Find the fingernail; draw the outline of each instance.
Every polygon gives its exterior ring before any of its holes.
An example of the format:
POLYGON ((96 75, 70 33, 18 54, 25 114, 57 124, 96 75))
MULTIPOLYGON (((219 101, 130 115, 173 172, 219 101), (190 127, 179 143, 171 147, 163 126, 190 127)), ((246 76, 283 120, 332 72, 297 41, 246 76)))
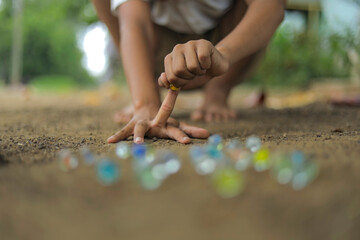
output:
POLYGON ((141 137, 137 137, 135 140, 135 143, 142 143, 142 138, 141 137))
POLYGON ((190 141, 190 138, 188 137, 184 137, 183 140, 185 142, 190 141))
POLYGON ((112 136, 108 138, 107 141, 107 142, 111 142, 115 141, 115 136, 112 136))

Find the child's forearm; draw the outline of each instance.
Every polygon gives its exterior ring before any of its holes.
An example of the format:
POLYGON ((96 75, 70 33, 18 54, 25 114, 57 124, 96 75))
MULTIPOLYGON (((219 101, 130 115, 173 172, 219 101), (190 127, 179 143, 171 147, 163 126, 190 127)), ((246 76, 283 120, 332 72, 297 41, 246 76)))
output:
POLYGON ((246 14, 243 19, 233 31, 229 35, 216 45, 216 47, 229 61, 230 65, 248 56, 266 46, 276 29, 283 19, 284 15, 284 0, 248 0, 249 6, 246 14))
POLYGON ((152 63, 155 41, 153 28, 150 15, 150 10, 148 4, 142 1, 129 1, 119 7, 119 16, 121 37, 120 46, 123 64, 128 84, 129 85, 135 110, 140 108, 149 106, 155 108, 160 107, 160 100, 159 91, 154 79, 153 63, 152 63))

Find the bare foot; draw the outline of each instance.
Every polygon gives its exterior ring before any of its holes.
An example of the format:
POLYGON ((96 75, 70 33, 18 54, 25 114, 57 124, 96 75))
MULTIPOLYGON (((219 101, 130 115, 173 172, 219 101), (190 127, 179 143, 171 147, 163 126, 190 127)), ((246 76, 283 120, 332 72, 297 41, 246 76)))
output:
POLYGON ((133 105, 129 104, 131 105, 126 106, 123 110, 114 114, 113 118, 116 123, 122 123, 120 124, 127 123, 132 119, 134 111, 134 109, 133 105))
POLYGON ((264 107, 266 103, 267 93, 263 90, 260 92, 253 93, 245 99, 245 104, 246 102, 247 107, 252 108, 260 107, 264 107))
POLYGON ((202 106, 198 109, 193 112, 190 118, 195 121, 218 122, 225 122, 229 120, 232 120, 236 118, 236 112, 230 108, 227 102, 230 94, 231 88, 220 82, 220 84, 214 81, 208 83, 205 87, 204 92, 205 92, 204 99, 202 106))
POLYGON ((236 113, 234 110, 230 109, 228 105, 225 103, 208 102, 208 103, 203 104, 203 106, 193 112, 191 116, 191 119, 195 121, 218 122, 224 122, 235 119, 236 117, 236 113))

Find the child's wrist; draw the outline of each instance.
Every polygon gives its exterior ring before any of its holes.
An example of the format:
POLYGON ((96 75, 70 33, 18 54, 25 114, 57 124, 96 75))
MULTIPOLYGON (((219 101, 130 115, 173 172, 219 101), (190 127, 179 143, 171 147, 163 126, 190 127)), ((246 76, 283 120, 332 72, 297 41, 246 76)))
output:
POLYGON ((217 50, 229 64, 230 66, 231 60, 231 55, 229 49, 222 45, 218 45, 215 47, 217 50))
POLYGON ((144 109, 146 109, 150 110, 155 111, 157 112, 160 107, 160 102, 140 102, 140 101, 134 104, 134 110, 137 111, 144 109))

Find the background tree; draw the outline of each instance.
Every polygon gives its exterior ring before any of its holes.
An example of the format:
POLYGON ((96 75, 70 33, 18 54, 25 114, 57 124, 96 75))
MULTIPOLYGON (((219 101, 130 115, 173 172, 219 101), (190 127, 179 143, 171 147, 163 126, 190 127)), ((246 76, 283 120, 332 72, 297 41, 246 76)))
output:
MULTIPOLYGON (((32 79, 39 76, 49 75, 66 76, 71 78, 80 84, 85 84, 93 82, 91 78, 81 64, 83 54, 78 46, 77 39, 77 34, 88 25, 96 21, 95 14, 90 3, 86 0, 59 0, 55 1, 41 0, 24 0, 23 35, 23 74, 22 83, 27 83, 32 79)), ((8 0, 3 0, 2 7, 0 11, 0 50, 0 78, 5 79, 8 84, 10 76, 11 48, 14 42, 12 35, 13 18, 12 11, 12 6, 16 1, 8 0)))

